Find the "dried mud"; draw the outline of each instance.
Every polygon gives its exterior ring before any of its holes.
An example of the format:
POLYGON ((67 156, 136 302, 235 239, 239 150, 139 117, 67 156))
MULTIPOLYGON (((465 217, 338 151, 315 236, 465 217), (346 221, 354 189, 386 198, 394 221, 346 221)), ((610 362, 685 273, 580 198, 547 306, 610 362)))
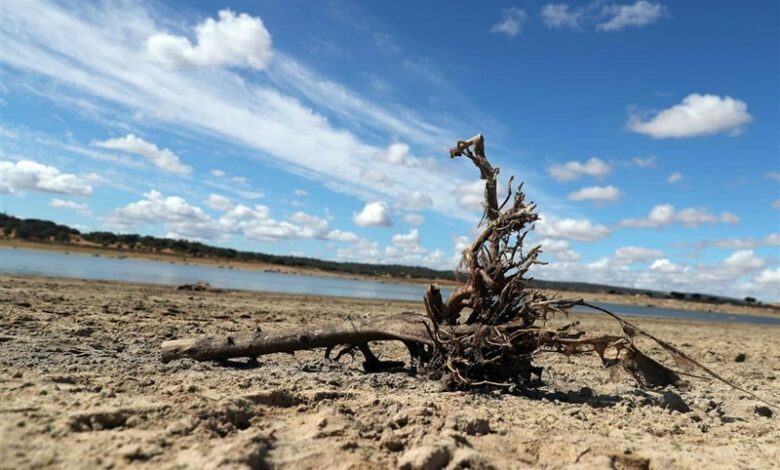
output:
MULTIPOLYGON (((627 376, 614 378, 593 358, 540 357, 537 362, 545 367, 543 386, 522 394, 445 392, 438 383, 403 372, 364 374, 358 358, 326 361, 320 351, 261 357, 258 363, 213 364, 182 360, 161 364, 157 348, 163 340, 202 334, 253 331, 258 325, 267 330, 421 310, 422 304, 238 292, 184 292, 168 287, 102 282, 3 276, 0 285, 0 466, 4 468, 398 468, 606 468, 635 469, 716 468, 776 468, 780 458, 780 430, 776 410, 763 409, 758 402, 720 383, 691 379, 687 390, 641 391, 627 376)), ((678 346, 734 382, 774 403, 780 402, 780 328, 774 327, 634 318, 633 322, 678 346)), ((615 322, 590 315, 577 315, 585 330, 596 333, 614 332, 615 322)), ((407 359, 402 345, 389 344, 376 347, 382 358, 407 359)))

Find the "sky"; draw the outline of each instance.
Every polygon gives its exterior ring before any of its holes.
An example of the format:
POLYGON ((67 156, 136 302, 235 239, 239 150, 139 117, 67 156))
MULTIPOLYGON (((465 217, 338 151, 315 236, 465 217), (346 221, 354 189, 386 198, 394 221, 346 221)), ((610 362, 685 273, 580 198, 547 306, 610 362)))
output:
POLYGON ((0 210, 10 215, 48 219, 84 230, 106 230, 190 239, 238 249, 338 260, 454 268, 480 219, 483 184, 468 160, 450 159, 447 151, 457 141, 481 133, 503 183, 513 174, 543 214, 528 242, 542 244, 546 264, 532 271, 539 278, 780 300, 780 2, 770 1, 687 2, 683 1, 497 2, 217 1, 197 2, 5 0, 0 3, 0 82, 0 210))

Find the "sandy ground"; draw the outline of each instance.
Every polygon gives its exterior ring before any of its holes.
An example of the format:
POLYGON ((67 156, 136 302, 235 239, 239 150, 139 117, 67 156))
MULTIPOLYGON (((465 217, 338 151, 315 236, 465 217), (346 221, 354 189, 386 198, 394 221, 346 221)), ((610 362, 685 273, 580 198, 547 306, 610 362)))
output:
MULTIPOLYGON (((358 360, 325 361, 320 351, 262 357, 258 365, 226 365, 179 360, 165 365, 159 361, 158 347, 163 340, 207 333, 253 331, 259 323, 264 331, 420 309, 419 304, 234 292, 181 292, 168 287, 3 276, 0 280, 0 467, 5 468, 350 468, 613 468, 624 469, 777 468, 780 461, 780 428, 777 416, 765 417, 756 413, 758 402, 721 384, 693 379, 687 389, 675 391, 641 391, 625 376, 614 383, 594 358, 542 357, 544 386, 523 396, 497 393, 443 392, 439 383, 403 373, 363 374, 358 360)), ((738 384, 777 404, 780 400, 780 327, 635 319, 636 323, 677 345, 738 384), (745 362, 735 362, 738 352, 746 354, 745 362)), ((614 324, 600 317, 579 316, 586 331, 598 333, 614 332, 614 324)), ((375 348, 385 358, 406 358, 403 348, 393 344, 375 348)))

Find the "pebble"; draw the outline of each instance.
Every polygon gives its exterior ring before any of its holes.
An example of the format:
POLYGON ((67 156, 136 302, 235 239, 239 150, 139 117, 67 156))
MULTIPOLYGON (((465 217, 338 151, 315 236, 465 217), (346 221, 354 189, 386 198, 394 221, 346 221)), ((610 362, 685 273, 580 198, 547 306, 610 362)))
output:
POLYGON ((768 418, 772 418, 773 414, 772 410, 767 406, 763 405, 759 406, 756 406, 754 410, 757 415, 768 418))

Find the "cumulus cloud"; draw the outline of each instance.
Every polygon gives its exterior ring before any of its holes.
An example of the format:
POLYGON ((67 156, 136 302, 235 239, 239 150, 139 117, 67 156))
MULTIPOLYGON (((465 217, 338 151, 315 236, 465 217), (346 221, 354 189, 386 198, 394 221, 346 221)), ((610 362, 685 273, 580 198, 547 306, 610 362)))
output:
POLYGON ((16 162, 0 161, 0 173, 2 177, 0 181, 0 193, 19 195, 26 191, 34 191, 86 196, 92 194, 92 186, 90 182, 90 176, 78 176, 74 174, 62 173, 59 169, 30 160, 21 160, 16 162))
POLYGON ((569 242, 565 240, 545 238, 538 242, 542 246, 543 252, 552 253, 556 260, 560 262, 574 262, 580 259, 582 257, 579 253, 572 249, 569 242))
POLYGON ((328 220, 318 216, 299 212, 294 213, 286 220, 274 219, 268 206, 258 204, 252 207, 241 204, 229 206, 220 198, 215 199, 220 207, 227 208, 218 218, 212 218, 201 208, 191 204, 179 196, 165 196, 154 190, 144 194, 144 198, 117 209, 105 220, 109 225, 124 230, 141 226, 153 226, 162 225, 167 231, 166 237, 200 240, 224 239, 233 234, 239 234, 249 239, 270 242, 291 239, 315 239, 348 242, 355 242, 360 239, 354 233, 331 228, 328 220))
POLYGON ((182 174, 191 174, 192 168, 182 163, 177 155, 168 149, 160 149, 154 144, 132 134, 128 134, 123 137, 110 139, 100 142, 95 142, 94 145, 104 148, 122 151, 143 156, 150 160, 152 164, 159 168, 173 173, 182 174))
POLYGON ((58 198, 53 198, 49 203, 50 206, 56 208, 61 208, 74 211, 83 215, 91 215, 91 211, 87 203, 80 203, 73 201, 60 199, 58 198))
POLYGON ((663 259, 658 259, 653 262, 650 267, 651 270, 666 274, 681 273, 685 272, 687 270, 685 268, 677 264, 673 263, 664 257, 663 259))
POLYGON ((747 250, 737 250, 723 261, 723 267, 728 270, 729 270, 732 275, 741 275, 757 271, 764 267, 765 263, 763 259, 756 257, 754 251, 749 249, 747 250))
POLYGON ((604 31, 618 31, 630 27, 639 27, 656 22, 666 14, 666 7, 658 3, 652 3, 644 0, 640 0, 631 5, 607 5, 602 10, 602 14, 609 19, 597 25, 597 29, 604 31))
POLYGON ((674 172, 668 176, 666 181, 670 184, 674 184, 681 181, 684 177, 682 173, 678 172, 674 172))
POLYGON ((212 239, 222 235, 223 231, 201 208, 191 205, 183 198, 176 196, 165 197, 159 191, 153 190, 144 194, 144 198, 115 210, 107 220, 110 225, 125 230, 140 226, 163 224, 168 231, 168 235, 172 238, 212 239))
POLYGON ((610 234, 610 230, 606 226, 593 223, 586 219, 575 219, 569 218, 557 219, 541 217, 536 226, 537 230, 541 235, 552 238, 561 238, 587 242, 599 240, 604 238, 610 234))
POLYGON ((491 27, 491 32, 494 33, 503 34, 510 37, 514 37, 521 33, 523 24, 527 20, 527 15, 524 10, 516 7, 510 7, 502 11, 501 19, 491 27))
POLYGON ((407 144, 398 142, 391 144, 385 149, 378 151, 374 154, 374 158, 387 163, 399 165, 404 164, 410 155, 410 148, 407 144))
POLYGON ((592 201, 600 203, 611 202, 618 202, 622 196, 617 187, 610 185, 608 186, 595 186, 582 188, 569 194, 568 199, 574 201, 592 201))
POLYGON ((362 227, 373 226, 391 226, 392 222, 388 205, 383 202, 370 202, 365 205, 361 212, 353 214, 353 222, 357 225, 362 227))
POLYGON ((265 69, 272 57, 271 36, 260 18, 242 13, 238 15, 228 9, 219 11, 217 20, 209 18, 195 27, 196 42, 194 46, 187 37, 164 34, 154 34, 147 39, 147 51, 154 60, 170 68, 176 68, 184 66, 210 67, 227 66, 247 67, 259 70, 265 69))
POLYGON ((755 278, 755 282, 759 284, 764 285, 770 286, 775 289, 775 293, 780 292, 780 267, 773 269, 766 269, 760 272, 758 276, 755 278))
POLYGON ((216 210, 222 211, 226 211, 230 209, 232 205, 232 201, 228 198, 224 196, 216 194, 211 194, 205 199, 205 204, 209 207, 216 210))
POLYGON ((602 178, 610 174, 612 168, 610 164, 598 158, 591 158, 584 163, 577 161, 571 161, 561 165, 553 165, 548 168, 548 172, 554 180, 561 182, 566 182, 578 179, 584 175, 590 176, 598 178, 602 178))
POLYGON ((624 247, 621 247, 615 250, 614 259, 619 262, 627 264, 641 262, 647 262, 651 260, 659 258, 663 256, 663 252, 659 250, 636 246, 628 246, 624 247))
POLYGON ((739 223, 739 218, 734 214, 727 211, 722 212, 720 217, 702 208, 686 208, 678 210, 671 204, 660 204, 653 207, 647 217, 643 218, 631 218, 623 219, 620 224, 626 227, 653 228, 658 228, 670 225, 674 223, 679 223, 687 227, 696 227, 703 224, 711 224, 719 221, 726 223, 739 223))
POLYGON ((752 121, 753 117, 749 114, 746 102, 726 96, 691 94, 679 104, 659 112, 649 120, 644 120, 639 116, 635 114, 631 116, 627 125, 630 130, 656 138, 679 138, 709 135, 722 132, 739 133, 745 125, 752 121))
POLYGON ((580 20, 585 11, 581 10, 575 11, 570 9, 570 6, 566 4, 545 4, 541 10, 541 14, 544 24, 551 28, 578 28, 580 20))

